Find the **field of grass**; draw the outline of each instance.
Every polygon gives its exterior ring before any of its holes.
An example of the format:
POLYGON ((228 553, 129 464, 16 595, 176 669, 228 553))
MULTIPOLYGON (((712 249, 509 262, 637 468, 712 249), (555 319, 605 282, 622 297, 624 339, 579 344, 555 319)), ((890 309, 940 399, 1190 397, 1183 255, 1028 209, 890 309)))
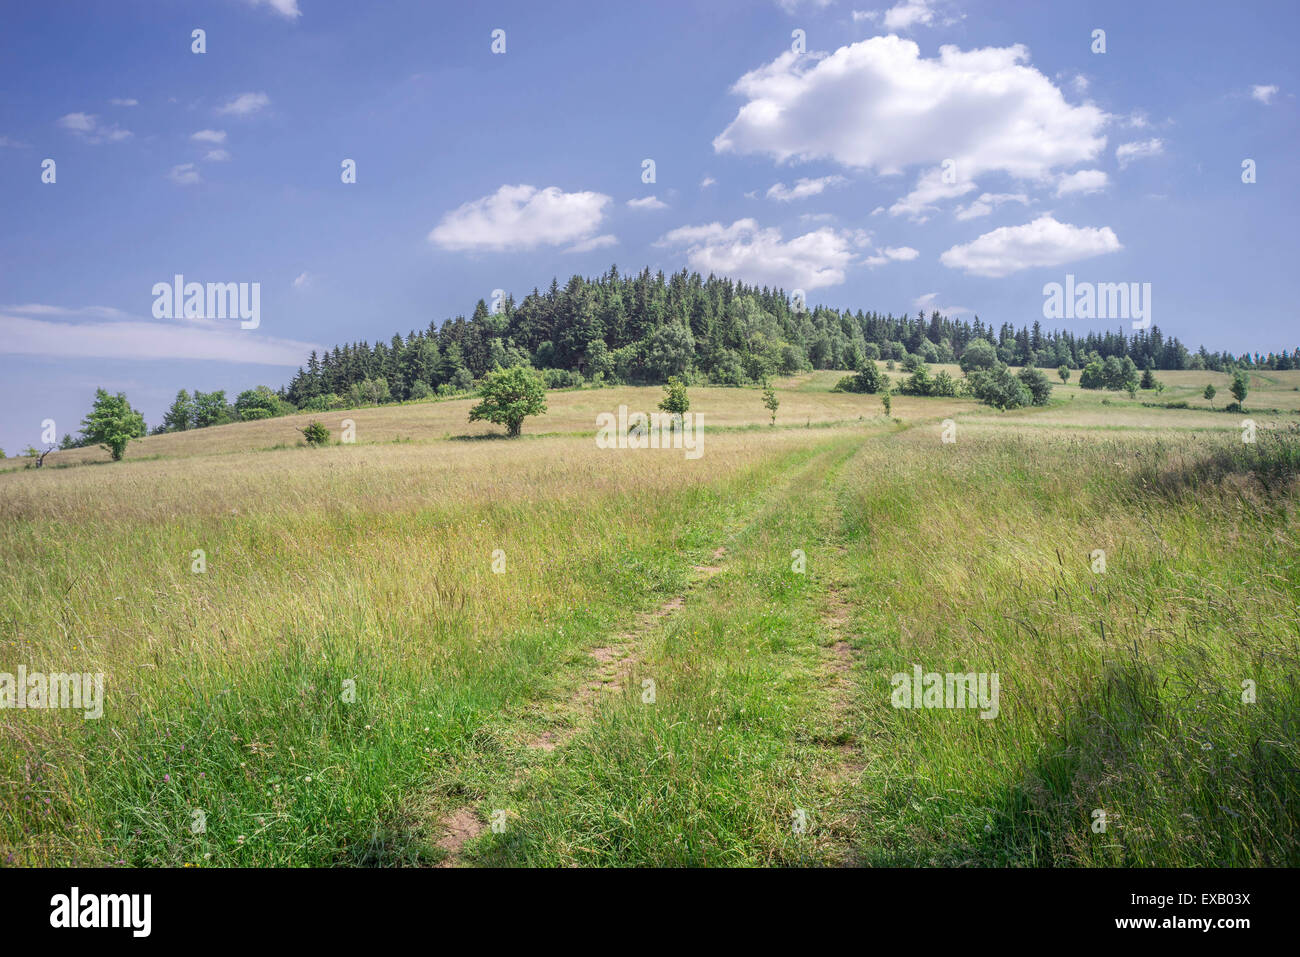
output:
POLYGON ((1258 417, 1259 441, 1242 444, 1240 419, 1192 400, 1214 373, 1162 373, 1165 400, 1207 407, 1177 411, 1059 385, 1049 408, 1001 414, 965 400, 896 398, 888 420, 877 397, 828 392, 839 372, 783 380, 775 429, 755 389, 691 389, 692 409, 704 412, 704 454, 688 460, 681 450, 598 450, 592 437, 597 412, 654 407, 662 390, 624 388, 548 393, 549 411, 510 442, 466 423, 467 399, 316 415, 356 421, 357 444, 305 449, 293 429, 310 415, 138 440, 121 463, 100 465, 94 449, 51 454, 46 468, 0 473, 0 670, 104 673, 104 718, 63 710, 0 711, 0 864, 193 865, 1294 865, 1300 862, 1300 599, 1295 372, 1255 375, 1247 406, 1283 411, 1258 417), (891 707, 891 675, 924 671, 998 674, 1000 711, 891 707), (957 422, 955 444, 940 439, 946 419, 957 422))

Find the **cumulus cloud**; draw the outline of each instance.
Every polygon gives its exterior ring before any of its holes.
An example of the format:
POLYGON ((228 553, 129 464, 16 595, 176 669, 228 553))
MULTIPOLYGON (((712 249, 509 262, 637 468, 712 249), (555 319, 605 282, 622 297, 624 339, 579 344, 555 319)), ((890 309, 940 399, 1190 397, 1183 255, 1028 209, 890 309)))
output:
POLYGON ((700 181, 700 188, 703 189, 713 185, 718 181, 712 177, 707 175, 700 181))
POLYGON ((218 162, 230 160, 231 155, 226 149, 215 149, 207 152, 204 157, 205 160, 211 162, 218 162))
POLYGON ((1269 104, 1273 96, 1278 93, 1279 89, 1276 85, 1254 85, 1251 92, 1251 96, 1262 103, 1269 104))
POLYGON ((1062 196, 1074 193, 1088 194, 1103 191, 1109 184, 1108 174, 1100 170, 1090 169, 1062 175, 1057 182, 1056 196, 1062 196))
POLYGON ((1028 205, 1030 201, 1026 193, 986 193, 981 194, 976 200, 965 206, 959 206, 955 211, 955 219, 963 221, 988 215, 997 207, 1005 203, 1012 202, 1028 205))
POLYGON ((861 236, 824 227, 786 241, 778 228, 762 228, 750 217, 725 226, 718 222, 697 226, 680 227, 664 235, 655 245, 663 247, 684 247, 689 265, 699 272, 733 276, 755 284, 809 290, 844 283, 847 268, 853 261, 855 245, 861 242, 861 236))
POLYGON ((630 208, 638 210, 658 210, 667 208, 667 204, 664 203, 655 196, 651 196, 627 200, 626 205, 630 208))
POLYGON ((1027 268, 1060 265, 1118 250, 1123 247, 1110 227, 1082 227, 1060 223, 1048 213, 1025 225, 998 228, 968 243, 953 246, 939 257, 943 265, 974 275, 999 278, 1027 268))
POLYGON ((133 98, 113 98, 108 101, 112 105, 120 107, 133 107, 138 105, 138 100, 133 98))
POLYGON ((502 185, 494 194, 466 203, 445 215, 428 236, 430 242, 447 250, 500 251, 562 245, 592 240, 603 220, 605 207, 612 201, 610 196, 591 191, 565 192, 553 186, 542 189, 529 185, 502 185))
MULTIPOLYGON (((190 319, 165 322, 130 319, 115 319, 107 321, 61 321, 0 314, 0 354, 78 358, 97 358, 139 360, 188 360, 192 359, 289 367, 298 366, 309 352, 321 347, 315 344, 252 334, 239 328, 238 323, 190 319)), ((49 315, 70 315, 86 312, 50 307, 49 315)), ((125 315, 116 309, 113 314, 125 315)))
POLYGON ((993 171, 1015 178, 1047 183, 1056 171, 1093 160, 1105 149, 1108 115, 1094 104, 1071 105, 1049 78, 1028 64, 1028 51, 1021 45, 965 51, 945 44, 936 58, 923 58, 916 42, 895 36, 878 36, 839 48, 831 54, 797 55, 790 50, 738 79, 732 90, 747 100, 713 144, 716 151, 768 155, 778 162, 830 159, 846 167, 888 175, 919 167, 922 171, 913 193, 897 202, 891 211, 921 219, 935 199, 950 199, 975 189, 974 180, 993 171), (938 173, 950 159, 958 181, 945 184, 938 173))
POLYGON ((293 288, 303 288, 308 286, 312 280, 312 276, 306 271, 302 271, 292 282, 293 288))
POLYGON ((786 202, 820 194, 828 188, 841 185, 847 181, 844 176, 834 175, 817 178, 801 178, 797 180, 793 187, 787 187, 782 183, 777 183, 770 187, 766 194, 767 198, 786 202))
POLYGON ((242 116, 249 115, 262 110, 270 104, 270 99, 268 95, 262 92, 251 92, 238 95, 217 109, 218 114, 242 116))
POLYGON ((1117 161, 1122 169, 1137 159, 1148 158, 1163 153, 1163 142, 1158 137, 1143 141, 1138 141, 1122 144, 1117 147, 1115 153, 1117 161))
POLYGON ((134 135, 128 130, 122 129, 116 124, 105 124, 100 122, 97 115, 80 112, 65 114, 57 121, 59 126, 90 143, 119 142, 134 135))
POLYGON ((212 143, 216 144, 223 143, 226 139, 226 131, 208 129, 204 129, 193 133, 190 138, 195 141, 212 143))

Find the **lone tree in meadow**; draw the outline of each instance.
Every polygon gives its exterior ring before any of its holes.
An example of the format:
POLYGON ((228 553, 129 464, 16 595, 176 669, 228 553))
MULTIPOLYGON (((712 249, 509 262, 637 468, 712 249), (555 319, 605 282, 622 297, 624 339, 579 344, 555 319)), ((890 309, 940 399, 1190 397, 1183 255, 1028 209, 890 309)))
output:
POLYGON ((1239 369, 1233 374, 1233 380, 1230 390, 1237 401, 1238 405, 1242 405, 1248 392, 1249 375, 1244 371, 1239 369))
POLYGON ((665 386, 665 395, 659 404, 660 409, 675 416, 680 416, 689 411, 690 403, 685 384, 675 375, 670 375, 665 386))
POLYGON ((1070 368, 1063 364, 1058 367, 1057 373, 1063 384, 1068 383, 1070 376, 1070 368))
POLYGON ((770 424, 774 427, 776 414, 779 407, 779 400, 773 387, 769 384, 765 383, 763 393, 763 403, 769 411, 771 415, 771 420, 770 424))
POLYGON ((1204 398, 1211 403, 1213 409, 1213 404, 1217 391, 1214 385, 1208 384, 1205 388, 1203 394, 1204 398))
POLYGON ((145 436, 146 428, 142 415, 131 407, 124 393, 109 395, 104 389, 96 389, 96 397, 92 409, 82 423, 81 431, 86 444, 98 443, 111 454, 113 461, 121 460, 130 439, 145 436))
POLYGON ((544 382, 534 370, 517 365, 507 369, 497 369, 485 374, 479 390, 481 401, 470 410, 469 421, 485 420, 506 427, 508 436, 515 437, 520 435, 523 421, 526 416, 543 414, 547 411, 544 382))

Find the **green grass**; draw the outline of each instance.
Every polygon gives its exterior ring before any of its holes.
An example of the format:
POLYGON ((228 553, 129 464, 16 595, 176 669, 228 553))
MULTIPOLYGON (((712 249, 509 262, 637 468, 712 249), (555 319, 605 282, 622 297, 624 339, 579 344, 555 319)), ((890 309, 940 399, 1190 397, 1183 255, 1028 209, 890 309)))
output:
POLYGON ((363 444, 272 449, 234 427, 230 445, 107 466, 11 472, 0 477, 0 670, 105 671, 106 717, 95 722, 61 711, 0 712, 0 864, 291 865, 730 866, 867 864, 1112 866, 1295 865, 1299 862, 1300 573, 1296 506, 1300 437, 1262 422, 1257 444, 1242 444, 1235 416, 1220 428, 1177 429, 1187 412, 1062 397, 1048 409, 1001 414, 952 400, 900 399, 890 422, 873 395, 817 406, 836 376, 819 372, 783 390, 823 416, 769 427, 744 421, 756 396, 719 389, 719 421, 696 462, 678 452, 597 455, 590 436, 532 435, 525 441, 445 442, 433 403, 385 411, 363 444), (999 673, 1000 713, 891 707, 891 674, 924 671, 999 673), (447 817, 466 812, 487 828, 449 856, 439 844, 447 817), (957 444, 940 442, 940 419, 958 419, 957 444), (207 574, 190 573, 193 548, 206 550, 207 574), (616 649, 617 667, 593 659, 592 649, 616 649), (505 574, 490 570, 494 549, 508 556, 505 574))

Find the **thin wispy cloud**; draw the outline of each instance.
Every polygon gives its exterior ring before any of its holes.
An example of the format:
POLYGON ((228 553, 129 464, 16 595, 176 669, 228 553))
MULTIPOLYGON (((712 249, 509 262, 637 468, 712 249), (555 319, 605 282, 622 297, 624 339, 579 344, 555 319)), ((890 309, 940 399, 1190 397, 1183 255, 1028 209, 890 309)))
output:
POLYGON ((267 94, 260 92, 251 92, 238 95, 221 106, 217 108, 217 113, 224 115, 245 116, 253 114, 266 108, 270 103, 270 99, 267 94))
POLYGON ((66 359, 83 358, 134 360, 196 360, 292 367, 301 364, 304 354, 321 347, 312 343, 270 337, 241 330, 237 323, 189 319, 163 322, 116 318, 103 321, 55 321, 27 316, 0 314, 0 354, 53 357, 66 359))
POLYGON ((57 123, 61 128, 90 143, 94 144, 120 142, 129 138, 133 135, 131 131, 122 128, 114 123, 106 124, 101 122, 96 114, 89 114, 82 112, 73 112, 60 117, 57 123))
POLYGON ((201 176, 195 164, 191 163, 174 165, 167 174, 168 179, 179 185, 192 185, 201 182, 201 176))
POLYGON ((1122 170, 1136 160, 1148 158, 1162 154, 1164 150, 1162 140, 1157 137, 1143 141, 1138 141, 1121 144, 1116 149, 1115 153, 1117 161, 1122 170))

